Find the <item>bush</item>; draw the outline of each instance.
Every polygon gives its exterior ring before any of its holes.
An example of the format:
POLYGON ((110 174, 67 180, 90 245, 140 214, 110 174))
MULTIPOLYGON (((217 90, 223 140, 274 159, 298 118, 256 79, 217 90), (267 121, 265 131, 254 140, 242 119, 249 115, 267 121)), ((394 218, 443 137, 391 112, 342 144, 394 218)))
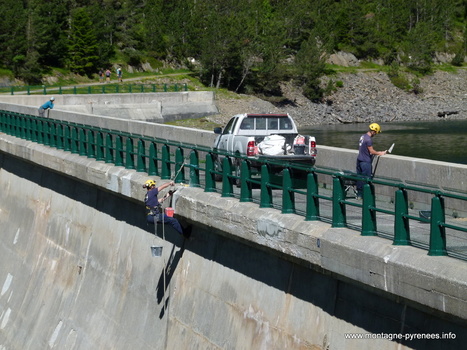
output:
POLYGON ((390 80, 394 86, 395 86, 403 90, 408 91, 411 89, 411 86, 407 79, 405 77, 398 75, 396 76, 389 76, 390 80))
POLYGON ((461 49, 462 50, 458 50, 458 51, 455 55, 451 62, 452 65, 457 66, 459 67, 463 65, 465 57, 465 54, 463 50, 461 49))

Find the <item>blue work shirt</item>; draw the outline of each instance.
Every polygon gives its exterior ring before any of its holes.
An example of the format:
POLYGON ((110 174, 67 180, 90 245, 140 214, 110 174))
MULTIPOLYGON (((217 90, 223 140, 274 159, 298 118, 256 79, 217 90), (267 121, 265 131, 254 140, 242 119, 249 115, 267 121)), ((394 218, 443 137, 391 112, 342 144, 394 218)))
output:
POLYGON ((52 101, 48 100, 50 101, 48 101, 41 106, 39 107, 45 110, 48 109, 53 109, 54 105, 52 101))
POLYGON ((365 133, 360 137, 359 144, 359 153, 357 159, 358 161, 363 162, 371 163, 373 158, 373 157, 368 149, 368 147, 373 146, 373 144, 372 137, 365 133))
POLYGON ((147 208, 152 209, 158 206, 159 205, 159 201, 157 197, 159 193, 159 191, 157 187, 154 187, 154 188, 148 191, 147 192, 145 198, 145 203, 147 208))

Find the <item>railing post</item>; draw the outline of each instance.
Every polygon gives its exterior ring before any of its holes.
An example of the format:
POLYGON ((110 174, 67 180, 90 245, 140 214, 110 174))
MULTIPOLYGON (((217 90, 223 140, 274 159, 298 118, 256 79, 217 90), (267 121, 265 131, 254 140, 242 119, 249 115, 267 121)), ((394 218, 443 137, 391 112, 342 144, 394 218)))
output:
POLYGON ((443 256, 447 255, 446 244, 446 237, 444 223, 445 223, 445 219, 444 198, 439 194, 432 198, 431 205, 431 212, 430 235, 430 243, 428 255, 433 256, 443 256))
POLYGON ((25 124, 26 130, 26 140, 32 140, 32 120, 31 118, 27 118, 26 121, 26 126, 25 124))
POLYGON ((141 139, 138 140, 137 155, 137 163, 136 168, 137 172, 146 172, 145 153, 145 144, 143 140, 141 139))
POLYGON ((134 162, 134 145, 133 140, 131 137, 127 137, 126 142, 126 150, 125 154, 126 154, 125 168, 128 169, 135 169, 134 162))
MULTIPOLYGON (((42 144, 46 144, 45 142, 46 138, 46 134, 45 127, 46 122, 42 119, 38 121, 38 143, 42 144)), ((13 128, 11 125, 11 129, 13 132, 13 128)))
POLYGON ((25 124, 26 122, 24 117, 20 117, 20 134, 22 139, 25 139, 26 137, 26 128, 25 124))
POLYGON ((21 138, 21 119, 17 113, 15 113, 14 122, 15 127, 14 128, 15 132, 14 134, 16 137, 21 138))
POLYGON ((96 156, 96 141, 94 138, 94 131, 92 130, 88 130, 87 134, 88 134, 87 140, 88 145, 87 150, 87 154, 88 158, 95 158, 96 156))
POLYGON ((49 145, 52 147, 56 147, 57 143, 57 137, 56 126, 55 122, 50 122, 49 130, 50 138, 49 145))
POLYGON ((71 150, 72 154, 77 154, 78 152, 78 134, 77 127, 72 127, 71 134, 71 150))
POLYGON ((362 229, 361 236, 376 236, 377 234, 376 211, 374 210, 375 204, 375 196, 374 185, 371 183, 366 183, 363 187, 363 194, 362 217, 362 229))
POLYGON ((99 161, 104 161, 105 159, 104 155, 105 153, 104 144, 104 140, 103 133, 100 131, 98 131, 96 135, 96 160, 99 161))
POLYGON ((176 176, 173 180, 177 183, 183 183, 186 181, 185 178, 185 172, 183 168, 184 166, 184 153, 182 148, 178 146, 175 152, 175 166, 174 171, 176 176))
POLYGON ((334 176, 333 179, 333 186, 332 217, 332 227, 346 227, 346 208, 343 202, 345 199, 345 191, 343 182, 341 178, 334 176))
POLYGON ((124 166, 123 157, 123 143, 122 136, 120 135, 116 135, 115 144, 115 166, 124 166))
POLYGON ((64 125, 63 136, 63 147, 64 151, 71 151, 71 141, 70 130, 70 126, 68 125, 64 125))
POLYGON ((43 134, 43 144, 48 146, 49 144, 50 146, 49 123, 48 121, 43 121, 43 130, 42 128, 43 134))
POLYGON ((232 173, 232 162, 230 158, 231 157, 224 157, 222 167, 222 174, 223 172, 222 179, 222 197, 232 197, 233 195, 233 186, 231 177, 232 173))
POLYGON ((148 163, 149 161, 148 168, 148 175, 155 176, 159 176, 159 173, 157 163, 157 146, 155 142, 152 142, 149 146, 149 158, 148 163))
POLYGON ((272 194, 272 190, 269 185, 270 181, 270 177, 269 168, 267 164, 263 164, 261 167, 261 183, 260 188, 261 186, 260 201, 260 208, 269 208, 273 206, 272 194))
POLYGON ((295 213, 295 208, 294 193, 292 190, 292 182, 291 178, 290 171, 288 168, 284 168, 282 172, 283 179, 282 184, 282 213, 284 214, 291 213, 295 213))
POLYGON ((394 236, 393 245, 410 245, 410 230, 409 219, 407 218, 408 212, 408 197, 406 189, 399 188, 395 193, 395 213, 394 232, 394 236))
POLYGON ((240 202, 251 202, 252 200, 252 186, 250 182, 251 178, 251 170, 250 165, 248 161, 244 159, 243 158, 241 162, 240 185, 240 202))
POLYGON ((215 173, 214 159, 214 155, 211 153, 207 153, 206 156, 205 178, 205 192, 216 192, 215 173))
POLYGON ((317 173, 309 173, 307 176, 307 184, 306 207, 306 212, 305 221, 314 221, 319 220, 320 213, 319 208, 318 188, 317 173))
MULTIPOLYGON (((30 119, 31 135, 31 141, 36 142, 37 142, 37 120, 36 118, 32 118, 30 119)), ((3 131, 3 128, 2 129, 3 131)))
POLYGON ((170 156, 169 147, 166 143, 162 146, 162 150, 161 173, 161 179, 170 179, 171 175, 170 162, 170 156))
POLYGON ((105 163, 114 163, 114 153, 113 142, 113 138, 112 134, 108 133, 106 134, 105 143, 105 163))
POLYGON ((82 156, 86 156, 87 154, 86 140, 86 136, 84 128, 80 128, 79 131, 79 155, 82 156))
POLYGON ((63 150, 64 148, 64 139, 63 135, 64 131, 64 125, 60 123, 56 124, 56 132, 55 130, 56 137, 56 145, 57 149, 63 150))
POLYGON ((190 153, 190 172, 189 170, 190 175, 189 182, 190 186, 199 187, 200 183, 199 166, 199 156, 197 150, 193 149, 192 149, 190 153))

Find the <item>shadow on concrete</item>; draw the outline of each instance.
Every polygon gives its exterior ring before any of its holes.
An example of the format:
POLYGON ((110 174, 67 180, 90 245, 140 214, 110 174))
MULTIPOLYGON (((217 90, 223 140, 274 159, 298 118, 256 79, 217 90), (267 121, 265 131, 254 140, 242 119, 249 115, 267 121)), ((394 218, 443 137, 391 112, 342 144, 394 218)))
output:
POLYGON ((209 260, 233 270, 316 306, 328 314, 365 330, 375 338, 397 334, 430 335, 435 334, 441 336, 455 333, 457 339, 401 339, 393 341, 415 349, 458 349, 466 340, 466 320, 456 319, 399 297, 328 272, 314 266, 306 265, 302 262, 287 260, 276 252, 268 251, 262 246, 252 246, 251 242, 246 243, 235 239, 210 227, 196 226, 192 234, 192 239, 186 242, 186 249, 209 260))

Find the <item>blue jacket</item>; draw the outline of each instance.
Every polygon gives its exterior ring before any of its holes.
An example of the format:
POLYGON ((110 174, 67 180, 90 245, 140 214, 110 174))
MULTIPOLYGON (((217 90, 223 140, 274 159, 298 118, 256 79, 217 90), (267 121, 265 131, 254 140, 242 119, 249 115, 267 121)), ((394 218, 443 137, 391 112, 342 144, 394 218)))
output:
POLYGON ((48 101, 41 106, 39 107, 45 110, 46 109, 53 109, 54 105, 52 101, 48 100, 50 101, 48 101))

